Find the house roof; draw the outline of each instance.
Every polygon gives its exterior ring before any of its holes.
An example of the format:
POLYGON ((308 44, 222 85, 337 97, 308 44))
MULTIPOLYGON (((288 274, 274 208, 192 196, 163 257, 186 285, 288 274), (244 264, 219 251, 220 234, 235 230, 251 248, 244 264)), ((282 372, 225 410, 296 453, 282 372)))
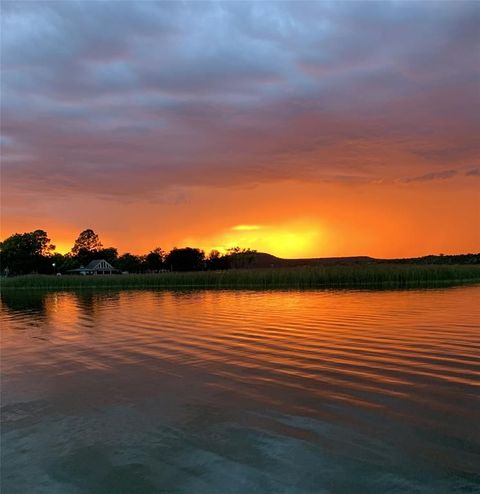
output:
POLYGON ((84 268, 87 270, 94 270, 98 267, 103 270, 108 269, 114 270, 115 269, 111 264, 106 261, 102 259, 96 259, 98 260, 93 260, 84 268))

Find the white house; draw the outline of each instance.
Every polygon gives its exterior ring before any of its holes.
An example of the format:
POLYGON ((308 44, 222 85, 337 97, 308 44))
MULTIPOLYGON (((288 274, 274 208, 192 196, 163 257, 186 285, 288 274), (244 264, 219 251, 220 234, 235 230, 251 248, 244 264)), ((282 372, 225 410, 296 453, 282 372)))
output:
POLYGON ((102 259, 97 260, 93 260, 85 267, 81 266, 80 268, 69 270, 70 273, 75 273, 85 275, 110 274, 116 273, 120 272, 109 263, 102 259))

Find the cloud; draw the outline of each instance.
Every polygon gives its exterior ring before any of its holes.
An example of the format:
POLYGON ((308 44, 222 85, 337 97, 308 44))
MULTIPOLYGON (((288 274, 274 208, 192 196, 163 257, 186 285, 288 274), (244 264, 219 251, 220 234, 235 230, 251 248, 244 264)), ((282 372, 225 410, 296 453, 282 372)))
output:
POLYGON ((445 171, 427 173, 419 176, 403 179, 403 182, 425 182, 437 180, 444 180, 449 179, 457 175, 459 173, 455 170, 443 170, 445 171))
POLYGON ((2 133, 9 147, 2 157, 4 183, 30 195, 33 191, 70 195, 84 192, 113 199, 157 197, 172 189, 201 186, 234 187, 285 180, 361 183, 412 175, 412 182, 448 178, 478 156, 478 55, 480 8, 476 2, 443 3, 363 2, 222 2, 23 2, 3 2, 2 31, 2 133), (449 170, 430 172, 440 166, 449 170))
POLYGON ((261 228, 261 226, 257 225, 252 225, 240 224, 242 225, 237 225, 232 227, 231 230, 236 231, 253 231, 260 230, 261 228))
POLYGON ((472 176, 476 177, 480 176, 480 167, 475 167, 477 168, 472 168, 466 171, 465 174, 467 176, 472 176))
POLYGON ((440 180, 445 180, 453 178, 462 175, 468 177, 475 177, 480 176, 480 168, 478 167, 468 168, 462 167, 463 169, 454 170, 454 169, 438 171, 434 171, 417 176, 404 178, 399 181, 406 183, 415 182, 426 182, 440 180))

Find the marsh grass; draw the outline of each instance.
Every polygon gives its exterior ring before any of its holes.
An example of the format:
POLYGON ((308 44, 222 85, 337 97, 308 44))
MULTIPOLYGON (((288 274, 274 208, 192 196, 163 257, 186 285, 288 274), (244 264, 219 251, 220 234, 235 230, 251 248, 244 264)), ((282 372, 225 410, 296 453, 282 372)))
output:
POLYGON ((256 269, 245 269, 222 271, 180 272, 170 272, 155 274, 147 274, 76 276, 29 275, 2 279, 2 289, 21 289, 42 288, 53 289, 86 288, 266 288, 361 287, 385 287, 394 288, 480 282, 480 265, 417 265, 379 264, 377 265, 350 265, 286 268, 256 269))

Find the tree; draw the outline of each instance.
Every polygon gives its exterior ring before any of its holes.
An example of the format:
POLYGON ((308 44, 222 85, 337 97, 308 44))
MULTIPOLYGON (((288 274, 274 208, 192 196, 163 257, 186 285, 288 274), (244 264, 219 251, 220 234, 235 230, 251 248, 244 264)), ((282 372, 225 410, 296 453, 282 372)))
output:
POLYGON ((45 231, 41 230, 34 230, 36 231, 20 234, 16 234, 12 235, 0 243, 0 261, 2 271, 6 270, 12 274, 25 274, 33 272, 37 272, 46 273, 51 271, 51 265, 48 260, 55 248, 45 231))
POLYGON ((255 255, 258 251, 247 248, 242 248, 238 247, 228 248, 226 256, 227 257, 229 266, 233 268, 243 268, 247 267, 252 264, 255 259, 255 255))
POLYGON ((103 248, 97 251, 96 252, 96 258, 105 260, 106 261, 113 265, 115 264, 118 258, 118 253, 117 249, 113 247, 108 247, 110 248, 103 248))
POLYGON ((186 247, 181 249, 175 248, 166 256, 165 263, 166 267, 174 271, 193 271, 205 269, 205 252, 197 248, 186 247))
POLYGON ((44 256, 50 256, 55 249, 55 245, 51 244, 51 241, 46 232, 42 230, 36 230, 29 234, 31 237, 34 250, 37 255, 44 256))
POLYGON ((165 256, 165 252, 161 248, 157 248, 149 252, 145 257, 145 265, 146 269, 153 271, 160 271, 163 267, 165 256))
POLYGON ((87 229, 82 231, 76 240, 71 251, 72 256, 77 260, 78 264, 86 266, 91 261, 98 258, 103 246, 97 234, 91 229, 87 229))
POLYGON ((60 253, 54 253, 53 256, 49 257, 50 264, 51 268, 50 269, 50 273, 63 273, 75 268, 78 267, 78 263, 76 259, 69 253, 63 255, 60 253), (55 266, 51 265, 55 262, 55 266))
POLYGON ((87 229, 82 231, 76 240, 71 252, 74 256, 78 256, 81 251, 96 252, 100 250, 103 246, 97 234, 91 229, 87 229))
POLYGON ((126 253, 119 257, 116 264, 121 271, 126 271, 130 273, 137 273, 143 271, 143 259, 139 256, 134 255, 129 253, 126 253))
POLYGON ((207 268, 211 270, 223 270, 229 268, 228 259, 217 250, 212 250, 209 255, 207 259, 207 268))

